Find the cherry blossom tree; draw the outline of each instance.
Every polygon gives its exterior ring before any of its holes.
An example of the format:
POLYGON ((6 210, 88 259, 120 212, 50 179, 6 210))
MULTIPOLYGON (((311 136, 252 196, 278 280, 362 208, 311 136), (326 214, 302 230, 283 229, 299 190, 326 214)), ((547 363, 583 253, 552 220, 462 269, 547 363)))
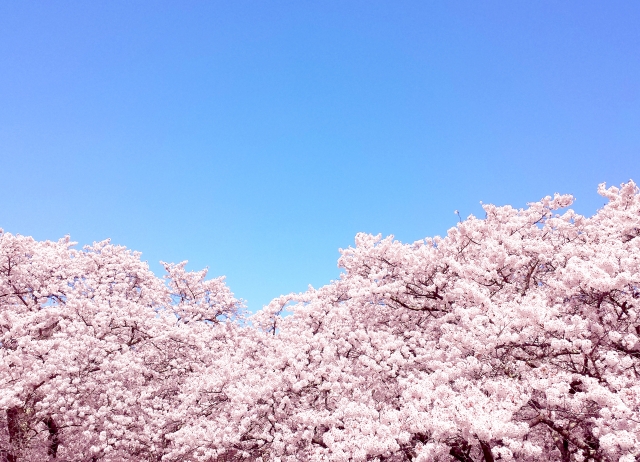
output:
POLYGON ((59 457, 65 460, 87 460, 160 459, 169 443, 165 435, 181 425, 171 411, 178 405, 181 382, 198 367, 198 348, 203 349, 206 336, 199 335, 205 329, 237 314, 240 304, 220 279, 204 281, 205 272, 187 273, 183 264, 166 266, 168 284, 155 277, 137 254, 105 241, 76 252, 68 238, 57 242, 37 242, 30 238, 4 233, 0 238, 0 320, 2 355, 0 359, 0 401, 5 417, 1 446, 7 460, 42 460, 59 457))
POLYGON ((547 197, 522 209, 484 205, 485 218, 471 216, 441 236, 406 245, 391 238, 359 234, 354 247, 341 251, 341 278, 323 287, 280 297, 247 319, 222 278, 206 280, 206 272, 187 272, 184 264, 165 264, 165 279, 154 277, 138 254, 105 241, 77 251, 68 239, 47 243, 8 233, 0 235, 0 434, 0 449, 6 461, 38 460, 289 461, 504 461, 640 461, 640 190, 631 182, 598 190, 609 202, 591 218, 570 211, 572 196, 547 197))

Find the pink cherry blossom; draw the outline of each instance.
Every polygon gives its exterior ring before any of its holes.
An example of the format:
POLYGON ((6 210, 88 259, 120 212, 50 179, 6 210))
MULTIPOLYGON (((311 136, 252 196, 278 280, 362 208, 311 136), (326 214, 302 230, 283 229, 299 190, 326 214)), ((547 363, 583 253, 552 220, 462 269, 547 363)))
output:
POLYGON ((78 250, 67 237, 55 243, 7 233, 0 235, 0 455, 7 461, 221 461, 226 460, 307 461, 631 461, 640 459, 640 190, 632 181, 619 188, 600 186, 599 191, 609 202, 591 218, 571 212, 572 196, 547 197, 522 209, 484 205, 485 218, 467 217, 444 235, 404 245, 390 237, 357 234, 354 246, 340 252, 341 278, 323 287, 280 297, 248 318, 222 278, 206 279, 207 272, 187 272, 185 263, 165 264, 166 276, 158 279, 136 253, 106 241, 78 250))

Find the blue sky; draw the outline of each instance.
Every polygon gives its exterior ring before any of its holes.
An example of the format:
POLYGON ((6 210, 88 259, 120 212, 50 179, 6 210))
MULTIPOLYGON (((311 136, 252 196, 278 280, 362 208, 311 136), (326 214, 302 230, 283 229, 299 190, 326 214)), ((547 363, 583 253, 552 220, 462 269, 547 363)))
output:
POLYGON ((66 234, 83 244, 106 238, 140 251, 153 270, 160 274, 159 261, 190 260, 189 269, 210 268, 210 275, 225 275, 232 290, 255 310, 277 295, 324 284, 337 277, 338 248, 351 246, 356 232, 392 234, 405 242, 443 233, 457 222, 455 208, 465 215, 481 213, 479 201, 520 206, 554 192, 576 194, 575 210, 589 215, 604 203, 596 193, 598 182, 619 183, 640 176, 640 2, 462 2, 290 1, 259 2, 131 1, 52 2, 1 2, 0 7, 0 176, 5 197, 0 203, 0 228, 40 239, 56 239, 66 234))

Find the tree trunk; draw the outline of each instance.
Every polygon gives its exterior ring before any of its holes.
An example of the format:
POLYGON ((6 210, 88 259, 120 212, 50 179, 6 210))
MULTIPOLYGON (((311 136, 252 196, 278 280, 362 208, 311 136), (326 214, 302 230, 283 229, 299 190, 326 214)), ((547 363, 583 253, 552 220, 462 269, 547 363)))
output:
POLYGON ((494 462, 494 458, 491 451, 491 447, 489 443, 479 440, 480 444, 483 454, 485 462, 494 462))
POLYGON ((562 462, 570 462, 570 460, 569 441, 565 438, 561 438, 555 437, 557 438, 554 438, 556 445, 560 451, 561 453, 562 462))
POLYGON ((57 452, 59 444, 59 430, 56 423, 51 416, 45 421, 45 423, 49 431, 49 442, 48 455, 53 458, 57 458, 57 452))
POLYGON ((23 413, 23 409, 19 407, 11 407, 6 411, 8 432, 9 436, 9 447, 6 456, 7 462, 17 462, 17 458, 18 448, 21 446, 23 434, 23 430, 21 424, 23 413))

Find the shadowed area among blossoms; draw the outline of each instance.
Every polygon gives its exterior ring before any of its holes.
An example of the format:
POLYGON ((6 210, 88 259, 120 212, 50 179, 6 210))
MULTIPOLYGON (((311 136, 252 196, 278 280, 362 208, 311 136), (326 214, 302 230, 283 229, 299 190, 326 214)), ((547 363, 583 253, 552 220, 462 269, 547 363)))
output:
POLYGON ((0 235, 0 459, 9 462, 45 460, 84 461, 268 461, 500 461, 640 461, 640 318, 640 193, 635 183, 598 190, 609 202, 591 218, 570 211, 572 196, 547 197, 522 209, 484 205, 485 219, 471 216, 443 236, 406 244, 384 237, 358 234, 355 247, 341 251, 342 278, 323 287, 277 298, 257 314, 248 317, 221 278, 206 280, 206 271, 186 272, 185 263, 164 265, 167 276, 158 279, 136 253, 105 241, 78 250, 67 237, 55 243, 7 233, 0 235))

